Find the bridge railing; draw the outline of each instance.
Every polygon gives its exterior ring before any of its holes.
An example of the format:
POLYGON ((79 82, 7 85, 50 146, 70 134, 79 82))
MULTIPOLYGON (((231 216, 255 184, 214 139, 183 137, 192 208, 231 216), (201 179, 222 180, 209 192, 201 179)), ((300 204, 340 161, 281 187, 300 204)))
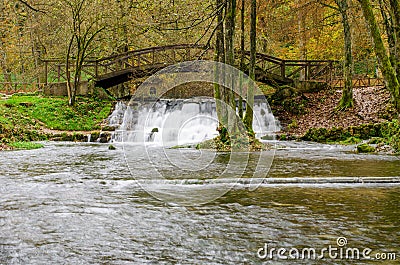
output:
MULTIPOLYGON (((66 70, 67 69, 65 60, 57 59, 44 59, 42 60, 44 71, 43 69, 43 74, 42 78, 44 83, 65 82, 68 76, 66 70)), ((88 79, 95 77, 95 65, 92 60, 86 60, 83 65, 82 74, 83 80, 88 79)), ((69 61, 69 67, 70 75, 74 70, 75 62, 74 58, 69 61)))
POLYGON ((92 61, 90 61, 90 66, 94 67, 94 76, 97 77, 111 73, 128 69, 150 66, 161 65, 169 65, 185 61, 199 59, 210 59, 209 53, 205 47, 200 45, 182 44, 180 45, 173 45, 149 48, 126 52, 92 61))
POLYGON ((42 91, 43 89, 43 84, 38 83, 24 82, 0 82, 0 92, 6 94, 12 94, 22 92, 35 92, 42 91))
MULTIPOLYGON (((85 60, 83 66, 83 80, 92 78, 97 79, 102 76, 112 75, 121 71, 126 71, 137 68, 155 67, 159 68, 180 62, 199 59, 212 60, 214 57, 214 49, 202 45, 184 44, 178 44, 134 50, 102 58, 85 60)), ((290 82, 294 80, 325 82, 332 87, 336 87, 343 86, 342 75, 342 67, 340 62, 331 60, 287 60, 261 53, 257 53, 256 58, 256 62, 257 68, 272 75, 275 78, 290 82)), ((62 82, 66 81, 67 77, 65 60, 53 59, 42 60, 44 65, 44 78, 41 78, 46 82, 62 82)), ((354 86, 382 85, 383 83, 381 79, 370 78, 366 76, 360 77, 356 76, 354 82, 354 86)), ((250 52, 246 51, 245 56, 246 64, 248 64, 250 59, 250 52)), ((74 70, 75 61, 72 59, 69 66, 70 72, 74 70)), ((235 53, 240 57, 240 52, 235 53)))
MULTIPOLYGON (((265 54, 261 53, 257 53, 256 58, 256 65, 265 72, 275 75, 279 77, 283 80, 296 79, 307 81, 318 81, 331 83, 334 77, 334 69, 338 67, 339 63, 338 61, 328 60, 287 60, 265 54)), ((249 62, 250 58, 250 52, 245 52, 247 62, 249 62)))

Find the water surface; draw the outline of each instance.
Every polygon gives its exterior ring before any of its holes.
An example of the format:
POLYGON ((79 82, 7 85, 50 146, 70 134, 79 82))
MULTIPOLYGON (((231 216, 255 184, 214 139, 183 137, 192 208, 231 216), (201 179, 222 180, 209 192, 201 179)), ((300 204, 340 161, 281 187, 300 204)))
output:
MULTIPOLYGON (((138 153, 126 163, 122 146, 116 143, 117 151, 108 151, 108 145, 73 143, 46 143, 45 148, 37 150, 5 152, 0 153, 0 264, 263 264, 367 264, 366 260, 360 261, 326 259, 322 261, 304 260, 289 261, 260 259, 256 252, 267 243, 272 247, 297 248, 311 247, 319 249, 330 245, 337 246, 336 239, 344 236, 348 242, 347 246, 357 248, 370 248, 375 252, 395 252, 399 261, 400 241, 400 187, 396 185, 299 185, 264 185, 253 191, 249 190, 245 185, 237 185, 223 196, 205 205, 189 206, 172 205, 151 196, 138 185, 135 179, 148 177, 155 169, 148 161, 148 155, 156 160, 162 149, 153 146, 150 153, 138 153)), ((276 153, 269 177, 391 177, 400 175, 400 159, 395 156, 354 154, 351 147, 345 147, 303 143, 284 143, 276 153)), ((207 170, 188 171, 175 169, 169 165, 155 165, 165 178, 165 191, 172 194, 184 189, 208 196, 210 192, 221 187, 213 185, 196 185, 184 180, 216 177, 226 165, 227 155, 221 154, 214 157, 207 170)), ((170 155, 199 156, 195 149, 169 150, 170 155)), ((256 158, 257 154, 250 154, 250 169, 256 158)), ((164 183, 159 182, 156 187, 161 188, 164 183)), ((384 264, 397 264, 394 260, 384 264)), ((375 261, 370 264, 380 264, 375 261)))

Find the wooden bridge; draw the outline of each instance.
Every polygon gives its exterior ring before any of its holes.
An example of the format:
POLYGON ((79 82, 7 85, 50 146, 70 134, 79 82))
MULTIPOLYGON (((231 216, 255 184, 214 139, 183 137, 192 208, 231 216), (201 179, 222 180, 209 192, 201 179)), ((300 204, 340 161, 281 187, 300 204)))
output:
MULTIPOLYGON (((131 51, 99 59, 86 60, 83 65, 83 74, 86 78, 94 80, 96 86, 107 89, 133 79, 141 78, 149 76, 166 67, 180 62, 203 59, 204 60, 213 60, 214 56, 214 49, 200 45, 184 44, 179 45, 174 45, 155 47, 131 51)), ((299 82, 311 82, 323 84, 331 87, 340 86, 341 82, 337 75, 342 71, 340 65, 337 61, 327 60, 286 60, 261 53, 257 53, 256 58, 256 80, 274 86, 289 85, 293 86, 299 82)), ((45 80, 61 81, 66 79, 65 68, 65 61, 59 60, 43 60, 44 64, 45 80)), ((355 85, 380 85, 379 80, 374 82, 370 79, 368 83, 355 80, 355 85)), ((250 53, 245 51, 245 59, 248 63, 250 59, 250 53)), ((235 55, 240 56, 239 51, 235 55)), ((237 64, 239 64, 239 58, 237 58, 237 64)))

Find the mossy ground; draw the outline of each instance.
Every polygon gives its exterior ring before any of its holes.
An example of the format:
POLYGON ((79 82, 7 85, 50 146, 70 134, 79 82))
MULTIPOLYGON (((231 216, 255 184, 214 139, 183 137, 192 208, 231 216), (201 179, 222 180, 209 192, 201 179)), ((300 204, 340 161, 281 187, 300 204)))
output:
POLYGON ((37 149, 42 148, 44 145, 40 143, 30 142, 13 142, 8 145, 14 149, 22 149, 26 150, 37 149))
POLYGON ((235 151, 240 152, 245 151, 243 152, 250 151, 258 151, 267 150, 268 146, 262 143, 257 139, 253 137, 240 139, 235 141, 222 141, 219 135, 213 139, 207 140, 196 145, 196 149, 209 149, 218 151, 223 152, 228 152, 235 151))
MULTIPOLYGON (((0 138, 1 143, 13 147, 13 143, 47 140, 49 135, 44 132, 45 129, 65 131, 86 131, 99 130, 102 122, 110 114, 112 106, 112 102, 108 100, 103 100, 91 98, 78 97, 75 106, 69 106, 67 97, 47 97, 36 94, 17 94, 5 100, 0 100, 0 138)), ((14 148, 19 148, 23 146, 27 148, 34 147, 28 144, 22 145, 15 144, 14 148)))
POLYGON ((358 126, 352 126, 345 128, 340 127, 338 128, 334 127, 329 129, 323 128, 310 128, 301 138, 302 140, 319 142, 324 143, 353 144, 357 144, 364 140, 370 140, 368 144, 386 144, 391 146, 398 154, 400 151, 400 122, 396 119, 391 121, 374 124, 365 124, 358 126))

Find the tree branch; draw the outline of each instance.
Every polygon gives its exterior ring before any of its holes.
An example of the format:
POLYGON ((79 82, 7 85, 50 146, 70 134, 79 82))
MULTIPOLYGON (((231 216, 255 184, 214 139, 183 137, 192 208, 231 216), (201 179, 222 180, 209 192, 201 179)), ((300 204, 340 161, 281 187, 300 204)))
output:
POLYGON ((42 10, 38 9, 34 7, 28 3, 26 2, 28 1, 20 0, 16 0, 21 3, 30 9, 36 12, 40 12, 41 13, 46 14, 46 12, 42 10))

